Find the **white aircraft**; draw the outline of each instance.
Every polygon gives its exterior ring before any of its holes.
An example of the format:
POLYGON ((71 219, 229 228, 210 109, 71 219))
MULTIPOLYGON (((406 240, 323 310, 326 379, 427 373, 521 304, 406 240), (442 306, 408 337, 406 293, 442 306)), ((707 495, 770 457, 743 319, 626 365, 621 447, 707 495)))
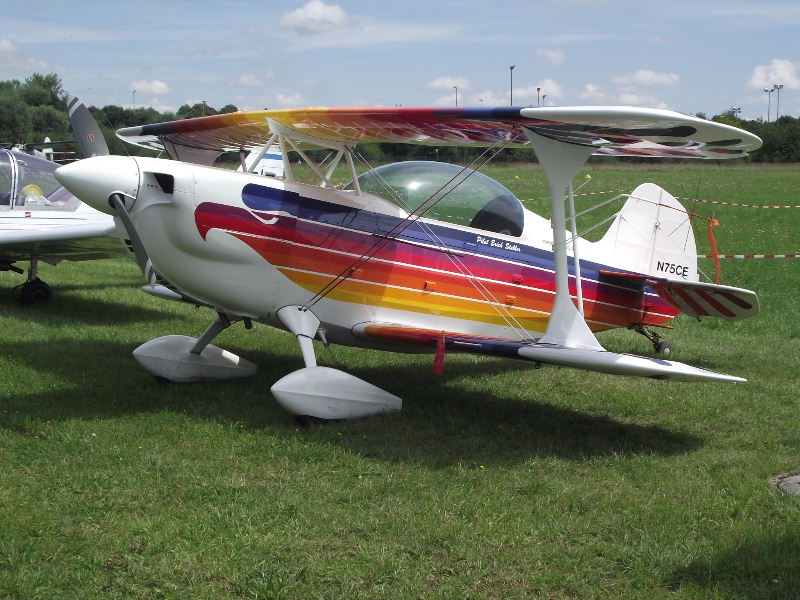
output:
MULTIPOLYGON (((38 265, 41 260, 54 265, 63 260, 89 260, 117 256, 125 251, 121 239, 125 230, 117 228, 114 217, 83 204, 56 180, 54 173, 59 165, 42 157, 11 149, 0 151, 0 271, 25 272, 14 263, 30 261, 27 280, 15 289, 15 296, 22 305, 49 301, 52 296, 52 288, 38 277, 38 265)), ((75 98, 70 98, 68 104, 73 127, 86 157, 108 152, 99 129, 85 106, 75 98)))
POLYGON ((153 375, 178 382, 251 376, 256 365, 210 344, 220 331, 241 320, 249 328, 254 321, 288 330, 296 336, 306 367, 279 380, 271 389, 279 403, 297 416, 325 419, 352 418, 401 408, 399 397, 340 370, 317 366, 313 340, 384 350, 434 353, 434 368, 440 368, 446 351, 470 352, 623 375, 668 379, 736 382, 745 380, 669 360, 606 352, 594 333, 621 326, 646 334, 657 349, 668 349, 651 328, 664 325, 679 313, 737 320, 758 314, 758 299, 752 291, 698 281, 694 236, 688 214, 676 199, 654 184, 642 184, 629 197, 602 240, 593 243, 576 235, 574 209, 568 220, 564 203, 573 204, 572 180, 591 154, 694 158, 737 158, 762 145, 758 137, 737 128, 668 111, 625 107, 540 108, 347 108, 241 112, 118 130, 121 139, 168 151, 175 160, 113 156, 91 158, 58 168, 56 178, 84 202, 123 219, 141 263, 147 262, 172 296, 208 306, 217 312, 217 318, 199 339, 170 335, 147 342, 133 352, 138 362, 153 375), (357 175, 353 160, 357 142, 381 141, 497 148, 532 144, 551 187, 552 222, 528 211, 507 188, 471 169, 437 163, 396 163, 357 175), (248 173, 259 157, 245 160, 245 151, 267 152, 278 147, 286 168, 283 178, 248 173), (316 185, 297 182, 288 157, 290 150, 305 161, 317 177, 316 185), (209 167, 218 154, 238 149, 245 173, 209 167), (353 181, 346 189, 335 189, 329 180, 340 163, 348 167, 353 181), (307 148, 330 150, 324 165, 311 160, 307 148))

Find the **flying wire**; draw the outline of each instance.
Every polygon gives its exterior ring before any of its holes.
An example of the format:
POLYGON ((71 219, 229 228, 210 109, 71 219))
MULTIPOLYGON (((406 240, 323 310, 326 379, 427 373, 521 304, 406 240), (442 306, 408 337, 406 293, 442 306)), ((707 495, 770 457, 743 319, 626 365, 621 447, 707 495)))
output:
MULTIPOLYGON (((464 182, 475 172, 486 164, 508 145, 508 140, 497 152, 489 153, 504 141, 498 139, 435 191, 403 220, 333 279, 305 304, 306 308, 311 307, 351 276, 356 270, 374 257, 391 242, 415 223, 419 223, 420 227, 427 233, 430 238, 445 254, 457 269, 473 286, 486 302, 490 304, 523 341, 533 337, 519 322, 508 309, 503 306, 479 278, 472 273, 468 267, 432 229, 429 225, 420 219, 464 182), (475 170, 471 167, 482 160, 475 170), (451 189, 446 189, 455 182, 451 189)), ((398 202, 410 209, 411 207, 401 199, 379 174, 378 181, 398 202)), ((363 156, 357 155, 358 159, 369 168, 369 163, 363 156)))

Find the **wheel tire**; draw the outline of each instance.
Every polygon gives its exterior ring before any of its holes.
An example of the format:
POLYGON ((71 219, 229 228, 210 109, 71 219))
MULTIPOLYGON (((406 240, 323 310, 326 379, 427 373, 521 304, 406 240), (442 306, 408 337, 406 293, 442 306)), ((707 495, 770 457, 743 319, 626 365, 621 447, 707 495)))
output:
POLYGON ((52 298, 52 291, 49 285, 37 278, 23 284, 19 293, 18 301, 22 305, 44 304, 49 302, 52 298))
POLYGON ((303 428, 306 428, 314 426, 323 426, 329 424, 335 420, 326 419, 312 416, 308 415, 294 415, 294 420, 297 425, 303 428))
POLYGON ((655 349, 656 353, 664 355, 665 357, 669 357, 672 352, 672 348, 670 343, 665 341, 657 343, 655 349))

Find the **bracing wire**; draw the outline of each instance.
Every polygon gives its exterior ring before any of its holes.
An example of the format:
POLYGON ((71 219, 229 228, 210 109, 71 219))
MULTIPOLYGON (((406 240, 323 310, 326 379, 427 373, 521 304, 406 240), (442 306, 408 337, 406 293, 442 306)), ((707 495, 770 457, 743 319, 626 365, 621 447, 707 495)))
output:
POLYGON ((415 223, 455 189, 456 185, 438 198, 436 197, 463 173, 468 173, 461 183, 471 174, 470 167, 502 141, 498 140, 470 162, 426 199, 423 203, 385 234, 358 258, 330 281, 307 302, 303 307, 310 308, 349 277, 361 266, 370 260, 382 249, 415 223))
MULTIPOLYGON (((415 209, 406 204, 382 178, 378 180, 381 186, 401 204, 405 205, 409 212, 408 216, 398 224, 325 286, 305 304, 306 308, 310 308, 348 278, 360 267, 377 255, 382 249, 415 223, 419 223, 420 227, 426 232, 436 246, 441 249, 457 269, 471 284, 485 301, 490 304, 515 332, 523 340, 532 338, 529 332, 522 326, 514 315, 499 302, 481 280, 471 272, 469 268, 447 245, 433 230, 429 225, 420 219, 451 193, 477 170, 489 162, 498 152, 489 153, 503 141, 498 140, 460 170, 415 209), (476 169, 471 167, 480 161, 476 169)), ((369 168, 369 163, 362 155, 356 155, 360 162, 369 168)), ((498 151, 504 148, 506 143, 498 151)))

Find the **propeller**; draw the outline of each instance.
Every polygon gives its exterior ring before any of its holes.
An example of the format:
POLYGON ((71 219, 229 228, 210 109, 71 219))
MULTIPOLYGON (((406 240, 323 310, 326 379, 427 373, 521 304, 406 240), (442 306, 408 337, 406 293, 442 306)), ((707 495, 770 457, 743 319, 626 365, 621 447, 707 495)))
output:
POLYGON ((148 283, 154 283, 155 274, 147 252, 135 226, 127 210, 123 195, 119 193, 114 193, 109 198, 109 203, 116 211, 127 233, 137 262, 148 283))
POLYGON ((78 143, 85 157, 100 156, 105 156, 110 154, 108 147, 103 134, 98 124, 85 105, 77 97, 69 96, 67 102, 69 119, 76 137, 78 143))

